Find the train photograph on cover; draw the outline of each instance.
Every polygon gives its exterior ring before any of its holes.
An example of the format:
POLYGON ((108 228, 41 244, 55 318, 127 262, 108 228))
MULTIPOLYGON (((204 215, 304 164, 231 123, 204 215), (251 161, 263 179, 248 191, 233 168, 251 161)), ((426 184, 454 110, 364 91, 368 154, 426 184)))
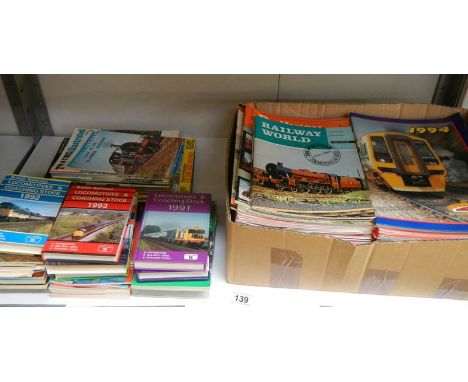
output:
POLYGON ((378 132, 362 136, 357 142, 364 171, 368 180, 381 187, 400 192, 445 192, 446 182, 447 171, 443 163, 429 143, 425 139, 401 133, 389 132, 378 132))
POLYGON ((257 172, 255 174, 256 181, 258 185, 279 190, 303 193, 325 194, 342 193, 346 191, 357 190, 361 190, 365 188, 362 179, 357 177, 341 176, 320 172, 316 172, 305 169, 292 169, 285 166, 281 162, 277 162, 277 164, 269 163, 265 166, 265 171, 257 172))

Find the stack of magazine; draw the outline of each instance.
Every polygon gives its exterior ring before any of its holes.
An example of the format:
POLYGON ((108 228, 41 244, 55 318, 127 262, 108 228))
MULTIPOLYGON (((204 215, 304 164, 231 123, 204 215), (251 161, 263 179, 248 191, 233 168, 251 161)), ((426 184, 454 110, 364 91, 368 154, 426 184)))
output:
POLYGON ((48 179, 28 177, 16 175, 8 175, 3 180, 0 186, 0 289, 9 291, 16 290, 20 291, 27 290, 47 290, 47 276, 44 263, 40 256, 41 250, 47 239, 50 230, 69 187, 69 182, 63 181, 53 181, 48 179))
POLYGON ((241 223, 331 236, 355 244, 365 244, 374 239, 391 241, 416 240, 468 239, 468 131, 459 113, 445 119, 408 120, 384 118, 353 113, 338 119, 315 119, 272 115, 258 111, 252 103, 238 109, 230 204, 233 220, 241 223))
POLYGON ((183 192, 189 192, 191 188, 195 151, 195 140, 191 138, 179 138, 179 131, 118 131, 95 129, 75 129, 71 137, 65 141, 49 171, 49 176, 94 185, 126 186, 136 188, 139 192, 139 196, 144 198, 148 190, 173 190, 183 192))
POLYGON ((409 120, 384 118, 352 113, 350 116, 357 141, 361 160, 371 192, 371 200, 376 212, 376 237, 380 240, 415 240, 468 239, 468 157, 467 142, 468 132, 459 113, 444 119, 409 120))
POLYGON ((319 119, 285 117, 262 113, 249 103, 244 110, 239 110, 232 188, 231 207, 235 212, 235 221, 258 226, 263 226, 331 236, 356 244, 368 243, 372 240, 373 222, 374 215, 366 182, 359 158, 349 118, 319 119))
POLYGON ((131 286, 133 295, 190 297, 207 295, 210 285, 210 266, 212 262, 214 243, 214 235, 216 227, 215 211, 209 194, 155 192, 149 194, 141 223, 138 242, 133 260, 134 272, 134 278, 131 286))
POLYGON ((130 295, 129 285, 131 280, 131 253, 136 211, 137 207, 135 190, 131 188, 85 186, 72 185, 67 194, 42 251, 42 256, 46 263, 47 272, 50 276, 49 287, 52 296, 90 296, 125 297, 130 295))

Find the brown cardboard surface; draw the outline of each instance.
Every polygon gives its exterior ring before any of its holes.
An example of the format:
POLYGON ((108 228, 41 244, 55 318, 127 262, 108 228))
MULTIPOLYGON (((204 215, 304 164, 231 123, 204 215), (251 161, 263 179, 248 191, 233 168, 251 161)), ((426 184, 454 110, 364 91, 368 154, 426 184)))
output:
MULTIPOLYGON (((348 243, 332 238, 266 228, 258 228, 232 222, 229 212, 227 212, 227 276, 229 282, 238 284, 305 289, 413 296, 447 298, 468 299, 468 240, 461 240, 397 242, 375 242, 368 245, 354 246, 348 243)), ((397 118, 442 118, 460 112, 465 121, 468 121, 468 110, 435 105, 409 104, 351 104, 289 103, 256 103, 258 108, 266 112, 288 116, 315 117, 339 117, 347 115, 350 111, 379 116, 397 118)), ((232 157, 226 166, 231 167, 232 157)))

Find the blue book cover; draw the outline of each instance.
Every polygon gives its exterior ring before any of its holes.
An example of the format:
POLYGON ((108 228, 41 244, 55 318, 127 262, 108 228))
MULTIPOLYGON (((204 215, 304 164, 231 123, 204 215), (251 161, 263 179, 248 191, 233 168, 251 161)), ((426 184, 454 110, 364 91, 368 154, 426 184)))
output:
POLYGON ((69 184, 69 182, 51 181, 45 179, 14 176, 7 176, 0 186, 0 243, 6 243, 37 246, 41 246, 45 244, 48 234, 57 215, 69 184))

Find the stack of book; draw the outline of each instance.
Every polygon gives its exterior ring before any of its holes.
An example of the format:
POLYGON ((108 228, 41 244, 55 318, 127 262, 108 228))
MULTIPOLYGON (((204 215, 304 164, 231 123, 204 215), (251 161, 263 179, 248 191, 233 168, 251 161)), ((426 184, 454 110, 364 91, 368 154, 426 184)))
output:
POLYGON ((49 289, 52 295, 61 296, 71 296, 78 295, 115 297, 130 296, 129 285, 131 279, 131 270, 130 265, 133 234, 137 207, 135 190, 131 188, 85 186, 79 185, 72 185, 67 194, 42 251, 42 256, 46 263, 47 272, 50 276, 49 289))
POLYGON ((7 175, 0 185, 0 290, 47 290, 47 275, 45 269, 45 265, 40 256, 42 248, 47 239, 51 227, 69 187, 69 182, 63 181, 53 181, 48 179, 28 177, 16 175, 7 175))
POLYGON ((214 245, 214 234, 216 227, 216 219, 212 217, 210 225, 210 213, 215 214, 209 194, 155 192, 149 194, 142 220, 133 264, 135 272, 131 287, 133 295, 168 296, 175 296, 179 297, 188 296, 206 295, 210 286, 210 267, 214 245))
POLYGON ((376 230, 375 235, 378 240, 394 241, 409 240, 429 240, 468 239, 468 154, 467 145, 468 131, 459 113, 444 119, 409 120, 384 118, 352 113, 350 117, 358 145, 361 161, 369 183, 371 200, 376 212, 376 230))
POLYGON ((364 244, 370 242, 372 238, 374 211, 371 203, 366 181, 359 158, 349 118, 331 118, 319 119, 286 117, 263 113, 256 109, 253 104, 249 104, 239 110, 236 139, 231 196, 231 207, 235 221, 247 224, 330 236, 356 244, 364 244))
POLYGON ((178 138, 178 131, 117 131, 94 129, 75 129, 71 137, 65 141, 49 170, 49 177, 71 180, 92 185, 126 186, 135 188, 139 191, 138 195, 143 201, 148 190, 171 190, 183 192, 190 192, 192 183, 195 152, 195 140, 191 138, 178 138))

